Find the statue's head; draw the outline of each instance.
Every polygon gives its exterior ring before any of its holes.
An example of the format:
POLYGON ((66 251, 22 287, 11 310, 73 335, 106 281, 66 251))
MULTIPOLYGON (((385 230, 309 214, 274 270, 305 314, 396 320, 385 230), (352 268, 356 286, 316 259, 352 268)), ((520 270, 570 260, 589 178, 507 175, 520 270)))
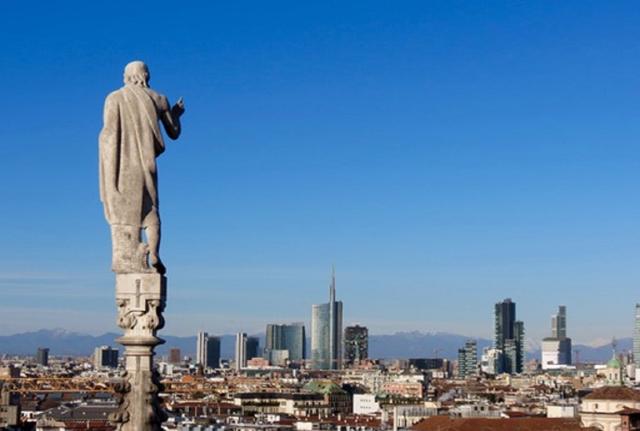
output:
POLYGON ((150 76, 148 68, 144 62, 140 61, 132 61, 125 66, 124 73, 124 83, 130 85, 135 85, 144 87, 148 87, 150 76))

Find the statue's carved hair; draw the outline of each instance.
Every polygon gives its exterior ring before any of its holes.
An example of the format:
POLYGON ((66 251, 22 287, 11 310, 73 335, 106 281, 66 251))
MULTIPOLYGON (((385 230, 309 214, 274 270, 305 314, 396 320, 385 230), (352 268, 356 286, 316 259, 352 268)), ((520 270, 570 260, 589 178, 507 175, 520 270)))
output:
POLYGON ((144 87, 148 87, 148 84, 150 76, 148 68, 144 62, 140 61, 133 61, 126 65, 124 72, 124 83, 127 84, 140 86, 144 87))

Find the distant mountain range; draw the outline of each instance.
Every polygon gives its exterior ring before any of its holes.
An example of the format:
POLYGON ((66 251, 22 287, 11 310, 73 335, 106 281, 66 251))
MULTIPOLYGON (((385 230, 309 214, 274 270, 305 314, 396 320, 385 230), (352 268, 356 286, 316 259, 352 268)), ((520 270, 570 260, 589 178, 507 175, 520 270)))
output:
MULTIPOLYGON (((38 347, 48 347, 52 356, 89 356, 97 346, 105 345, 118 346, 115 340, 119 335, 114 333, 108 333, 98 336, 76 333, 59 329, 51 330, 42 330, 0 337, 0 354, 19 355, 34 355, 38 347)), ((431 333, 415 332, 401 332, 389 335, 369 335, 369 356, 373 358, 401 358, 440 357, 452 359, 457 358, 457 350, 470 338, 462 335, 436 332, 431 333)), ((183 355, 195 355, 196 337, 181 337, 166 335, 160 335, 167 342, 156 349, 159 355, 167 355, 170 348, 180 348, 183 355)), ((611 358, 612 350, 609 344, 596 347, 575 344, 574 350, 580 350, 580 362, 603 362, 611 358)), ((235 335, 222 335, 221 340, 221 356, 226 359, 234 356, 235 335)), ((617 341, 617 350, 620 352, 632 350, 632 338, 622 338, 617 341)), ((492 340, 477 338, 479 352, 492 345, 492 340)), ((540 358, 540 349, 534 349, 527 352, 529 358, 540 358)), ((264 334, 258 336, 261 340, 261 346, 264 346, 264 334)), ((307 344, 307 353, 310 350, 307 344)))

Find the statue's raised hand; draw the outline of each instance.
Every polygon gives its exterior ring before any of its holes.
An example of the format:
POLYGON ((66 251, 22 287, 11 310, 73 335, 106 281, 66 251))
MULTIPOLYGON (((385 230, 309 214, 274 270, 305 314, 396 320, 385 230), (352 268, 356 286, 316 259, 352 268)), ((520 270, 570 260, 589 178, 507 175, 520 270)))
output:
POLYGON ((177 117, 180 117, 185 111, 185 105, 182 97, 180 97, 178 101, 176 103, 172 108, 171 110, 173 115, 177 117))

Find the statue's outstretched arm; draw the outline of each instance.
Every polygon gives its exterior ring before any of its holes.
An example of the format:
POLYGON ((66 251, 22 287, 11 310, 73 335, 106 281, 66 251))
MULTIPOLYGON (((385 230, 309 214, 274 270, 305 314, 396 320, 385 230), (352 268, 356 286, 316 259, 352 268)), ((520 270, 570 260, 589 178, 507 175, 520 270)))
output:
POLYGON ((169 109, 169 104, 166 98, 164 100, 166 107, 163 111, 161 119, 167 134, 170 138, 174 140, 178 138, 181 132, 180 116, 185 112, 184 104, 181 97, 178 101, 174 106, 169 109))

